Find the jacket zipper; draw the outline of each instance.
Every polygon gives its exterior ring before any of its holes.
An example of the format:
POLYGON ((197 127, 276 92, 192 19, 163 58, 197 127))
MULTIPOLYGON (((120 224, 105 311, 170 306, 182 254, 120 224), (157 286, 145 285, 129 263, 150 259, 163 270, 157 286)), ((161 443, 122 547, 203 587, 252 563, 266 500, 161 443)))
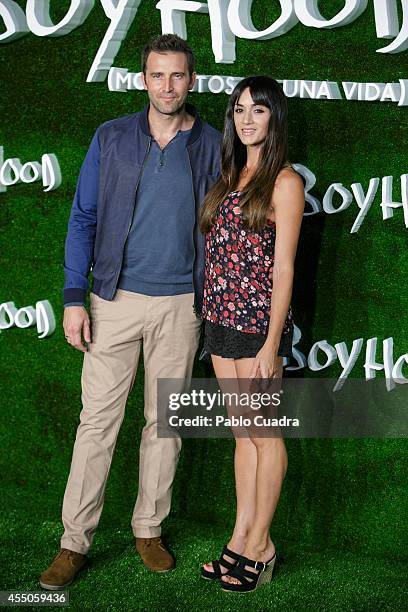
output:
POLYGON ((144 158, 142 164, 137 182, 134 191, 133 206, 131 215, 130 220, 123 244, 122 251, 122 256, 121 261, 116 274, 114 286, 110 299, 113 299, 116 290, 117 284, 122 266, 123 260, 123 254, 125 245, 132 225, 136 203, 136 197, 137 191, 141 178, 143 170, 148 154, 150 150, 152 139, 153 138, 149 137, 149 142, 145 152, 144 158))
POLYGON ((191 163, 189 148, 187 146, 187 150, 191 179, 192 191, 193 195, 195 212, 195 222, 193 226, 193 246, 194 252, 192 272, 192 282, 194 297, 193 307, 193 311, 196 316, 199 316, 197 310, 196 295, 194 283, 194 270, 196 259, 197 252, 196 251, 195 234, 195 230, 197 222, 197 205, 196 196, 194 188, 193 174, 192 170, 191 163))

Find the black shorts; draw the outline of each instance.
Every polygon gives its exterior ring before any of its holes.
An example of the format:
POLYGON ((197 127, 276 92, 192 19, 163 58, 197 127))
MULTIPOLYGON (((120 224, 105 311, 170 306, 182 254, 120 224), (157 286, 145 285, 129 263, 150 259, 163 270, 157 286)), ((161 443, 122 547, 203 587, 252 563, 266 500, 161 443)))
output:
MULTIPOLYGON (((226 358, 234 358, 234 359, 255 357, 266 341, 266 335, 259 333, 248 333, 237 330, 232 327, 228 327, 213 323, 206 319, 204 333, 204 351, 210 354, 226 358)), ((292 356, 293 324, 289 331, 282 335, 278 351, 278 356, 288 357, 292 356)))

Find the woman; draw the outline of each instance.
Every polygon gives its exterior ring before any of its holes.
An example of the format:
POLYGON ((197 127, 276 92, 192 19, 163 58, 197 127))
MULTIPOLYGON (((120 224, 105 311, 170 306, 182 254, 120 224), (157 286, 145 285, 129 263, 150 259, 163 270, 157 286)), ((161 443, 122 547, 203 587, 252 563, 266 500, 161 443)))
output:
MULTIPOLYGON (((244 79, 236 86, 229 100, 223 136, 221 177, 205 198, 200 221, 201 229, 206 235, 206 272, 203 309, 205 324, 204 349, 210 354, 218 381, 235 379, 241 391, 254 379, 280 379, 282 375, 282 357, 291 354, 293 322, 290 304, 292 291, 294 262, 304 207, 304 186, 302 180, 287 161, 287 103, 281 88, 275 80, 265 76, 255 76, 244 79)), ((252 429, 247 437, 236 436, 235 459, 235 473, 237 504, 236 521, 232 535, 220 558, 201 567, 203 578, 220 580, 223 590, 247 592, 270 580, 276 558, 275 547, 270 537, 269 530, 287 467, 287 454, 282 437, 257 436, 252 429)))

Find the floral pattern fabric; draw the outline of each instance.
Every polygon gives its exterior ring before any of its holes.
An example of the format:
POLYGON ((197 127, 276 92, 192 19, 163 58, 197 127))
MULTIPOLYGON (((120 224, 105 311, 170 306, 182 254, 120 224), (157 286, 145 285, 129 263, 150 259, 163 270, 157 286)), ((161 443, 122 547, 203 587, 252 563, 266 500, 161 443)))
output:
MULTIPOLYGON (((229 194, 219 207, 216 221, 206 235, 206 250, 204 294, 202 315, 204 319, 226 327, 232 327, 241 332, 267 334, 269 325, 272 287, 272 279, 276 230, 274 222, 268 220, 266 225, 257 233, 243 227, 242 215, 239 203, 240 190, 229 194)), ((293 331, 293 314, 290 306, 282 333, 283 334, 293 331)))

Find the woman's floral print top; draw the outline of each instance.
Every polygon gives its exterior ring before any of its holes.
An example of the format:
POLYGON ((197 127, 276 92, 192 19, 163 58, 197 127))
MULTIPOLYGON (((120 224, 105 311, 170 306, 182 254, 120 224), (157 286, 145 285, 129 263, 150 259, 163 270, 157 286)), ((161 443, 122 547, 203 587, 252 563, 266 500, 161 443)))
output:
MULTIPOLYGON (((274 222, 270 221, 257 233, 243 228, 242 215, 239 204, 240 191, 234 191, 229 194, 219 207, 216 221, 206 235, 206 252, 203 309, 203 318, 215 323, 249 333, 258 333, 267 334, 270 315, 275 239, 276 231, 274 222)), ((290 307, 282 333, 288 333, 293 325, 292 311, 290 307)))

